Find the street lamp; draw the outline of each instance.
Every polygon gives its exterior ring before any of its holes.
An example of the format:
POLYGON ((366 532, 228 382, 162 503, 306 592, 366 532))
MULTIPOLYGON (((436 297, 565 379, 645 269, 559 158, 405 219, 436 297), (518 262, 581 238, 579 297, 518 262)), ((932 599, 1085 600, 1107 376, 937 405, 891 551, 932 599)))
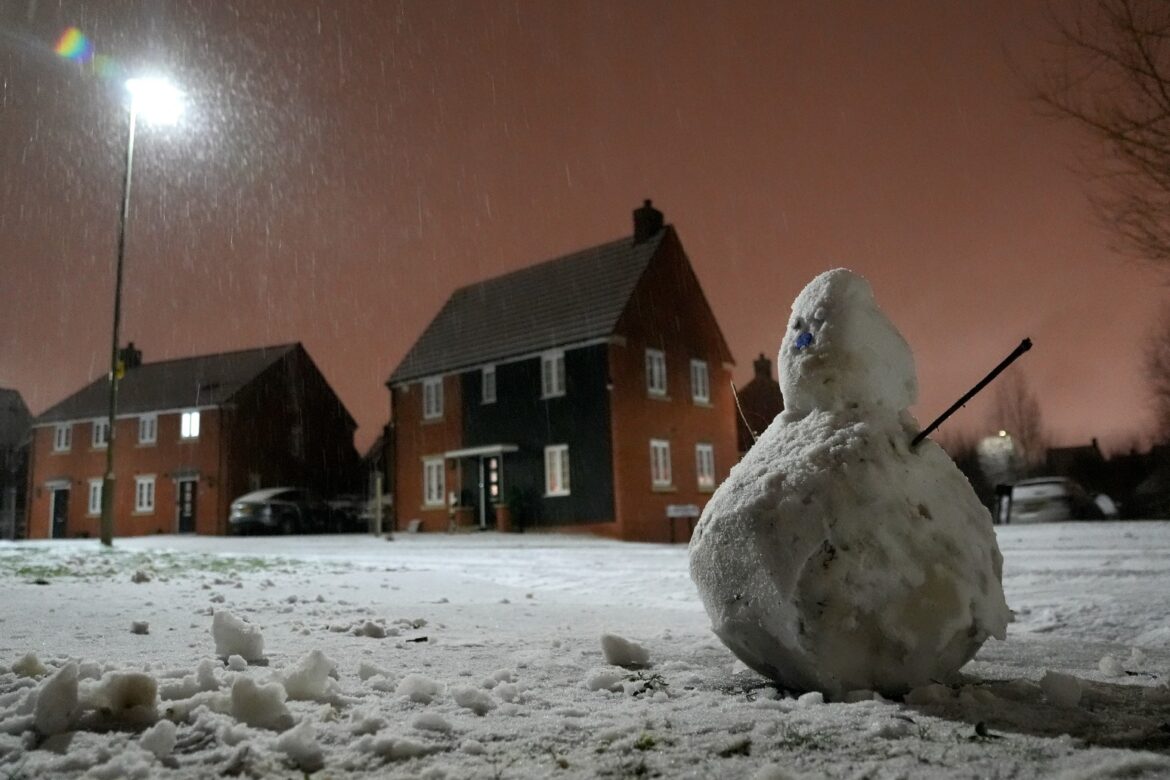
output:
POLYGON ((106 435, 106 467, 103 479, 101 499, 101 543, 110 547, 113 535, 115 418, 117 410, 117 389, 122 370, 119 359, 119 350, 122 284, 127 216, 129 211, 134 147, 138 116, 154 124, 174 124, 182 113, 182 97, 178 90, 163 78, 138 78, 128 80, 125 86, 130 95, 128 130, 118 238, 109 387, 108 425, 106 435))

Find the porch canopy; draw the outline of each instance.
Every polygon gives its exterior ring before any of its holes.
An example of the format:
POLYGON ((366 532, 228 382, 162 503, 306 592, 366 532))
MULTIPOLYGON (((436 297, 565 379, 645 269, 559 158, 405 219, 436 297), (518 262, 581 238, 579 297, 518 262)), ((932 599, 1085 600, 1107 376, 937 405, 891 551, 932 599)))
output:
POLYGON ((514 444, 504 443, 493 444, 448 451, 444 453, 444 458, 449 459, 458 459, 476 457, 484 457, 497 456, 518 451, 518 446, 514 444))

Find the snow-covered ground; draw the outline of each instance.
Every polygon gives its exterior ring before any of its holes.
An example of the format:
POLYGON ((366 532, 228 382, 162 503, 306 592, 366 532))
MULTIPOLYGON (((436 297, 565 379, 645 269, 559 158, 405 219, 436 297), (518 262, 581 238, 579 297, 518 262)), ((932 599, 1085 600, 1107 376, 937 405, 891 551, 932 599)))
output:
POLYGON ((1099 523, 1000 528, 1007 598, 1016 615, 1006 642, 989 641, 965 671, 965 685, 920 687, 899 703, 855 695, 853 703, 825 703, 817 693, 793 697, 745 668, 715 638, 688 574, 686 548, 545 535, 399 535, 391 542, 360 536, 253 538, 154 537, 118 540, 112 552, 91 541, 2 543, 0 556, 0 778, 269 776, 482 778, 701 777, 1170 777, 1170 523, 1099 523))

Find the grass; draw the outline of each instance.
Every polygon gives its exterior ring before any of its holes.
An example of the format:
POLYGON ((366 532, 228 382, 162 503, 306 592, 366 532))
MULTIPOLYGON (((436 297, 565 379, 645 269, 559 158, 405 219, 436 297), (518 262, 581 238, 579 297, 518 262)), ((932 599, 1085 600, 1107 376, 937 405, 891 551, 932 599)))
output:
MULTIPOLYGON (((102 548, 86 554, 73 553, 65 557, 51 548, 39 546, 0 550, 0 576, 25 580, 59 580, 116 577, 128 577, 138 570, 146 571, 153 578, 205 573, 230 577, 294 567, 299 563, 293 559, 276 557, 214 555, 209 553, 133 552, 102 548)), ((330 564, 339 570, 347 568, 343 563, 330 564)))

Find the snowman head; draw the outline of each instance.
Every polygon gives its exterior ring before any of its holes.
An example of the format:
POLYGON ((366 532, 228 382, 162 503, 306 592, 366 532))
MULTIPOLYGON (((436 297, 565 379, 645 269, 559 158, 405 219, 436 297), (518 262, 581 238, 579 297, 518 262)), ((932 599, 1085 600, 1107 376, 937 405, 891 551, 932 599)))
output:
POLYGON ((914 362, 909 346, 895 327, 876 305, 870 285, 864 278, 846 269, 836 269, 821 274, 809 283, 794 301, 788 327, 783 338, 778 359, 781 385, 786 410, 798 414, 816 410, 880 407, 895 411, 907 410, 917 399, 917 383, 914 362))

